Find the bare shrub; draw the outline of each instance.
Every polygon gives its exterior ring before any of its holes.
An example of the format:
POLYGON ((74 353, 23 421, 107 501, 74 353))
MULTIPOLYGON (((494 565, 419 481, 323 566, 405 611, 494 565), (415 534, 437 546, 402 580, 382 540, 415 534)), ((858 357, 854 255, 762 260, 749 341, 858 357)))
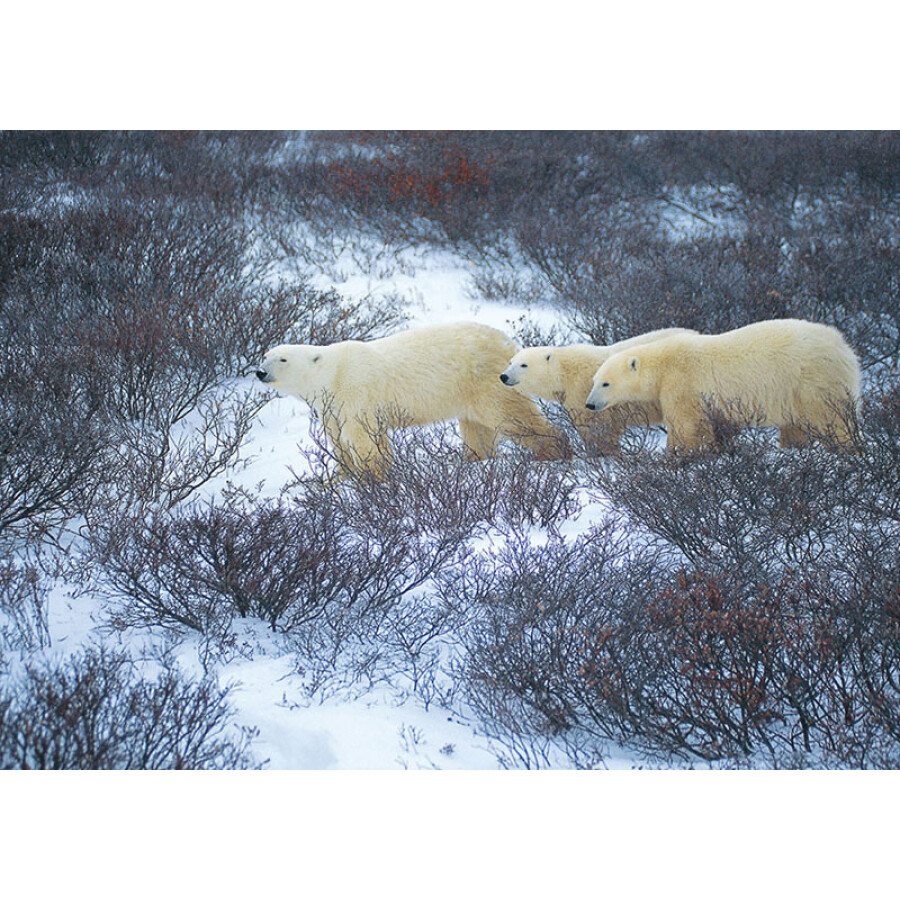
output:
POLYGON ((778 577, 787 567, 820 565, 837 548, 846 547, 858 525, 877 526, 879 517, 867 512, 872 496, 890 497, 884 490, 884 448, 894 444, 885 433, 859 448, 859 453, 834 453, 819 444, 785 450, 773 450, 768 434, 751 428, 721 443, 715 451, 680 455, 625 454, 616 466, 596 467, 592 475, 603 496, 613 500, 628 520, 640 524, 695 566, 720 572, 742 572, 746 577, 763 581, 778 577))
POLYGON ((95 530, 91 558, 98 567, 100 588, 116 607, 114 622, 118 627, 156 624, 178 629, 187 628, 223 639, 235 615, 258 617, 279 631, 290 631, 337 608, 363 615, 369 610, 390 606, 461 555, 463 535, 450 526, 431 532, 410 516, 396 517, 392 508, 364 509, 359 497, 340 490, 323 491, 315 488, 274 501, 249 505, 240 497, 167 510, 145 507, 95 530))
POLYGON ((47 619, 46 586, 44 576, 36 564, 19 548, 15 551, 4 547, 0 552, 0 650, 22 651, 39 649, 49 644, 47 619))
MULTIPOLYGON (((542 240, 532 235, 545 235, 557 217, 577 223, 570 234, 595 232, 601 240, 610 231, 602 226, 603 212, 613 207, 622 207, 653 182, 652 168, 644 166, 641 150, 632 133, 609 132, 334 132, 310 134, 307 157, 290 170, 296 210, 306 218, 320 218, 334 229, 376 234, 394 246, 419 243, 455 247, 475 259, 494 260, 507 258, 511 236, 524 247, 537 247, 540 262, 542 240)), ((619 225, 631 213, 615 216, 619 225)))
MULTIPOLYGON (((287 340, 320 341, 365 337, 395 322, 402 315, 394 305, 379 306, 312 289, 305 279, 272 287, 257 253, 256 233, 232 205, 209 202, 182 182, 175 194, 172 180, 146 181, 140 202, 101 172, 107 159, 126 160, 125 169, 142 180, 143 167, 171 172, 165 149, 171 137, 205 173, 219 165, 219 152, 231 159, 231 138, 98 135, 89 200, 0 213, 0 311, 3 339, 0 382, 6 421, 0 423, 0 468, 5 476, 0 494, 0 527, 58 524, 78 514, 106 516, 111 495, 122 494, 124 502, 179 502, 231 463, 261 401, 238 389, 232 379, 248 371, 270 345, 287 340)), ((27 158, 45 159, 56 138, 45 136, 15 144, 27 158)), ((30 169, 21 172, 26 181, 40 177, 30 169)))
POLYGON ((823 625, 820 608, 803 604, 804 595, 778 585, 774 589, 723 576, 681 572, 650 601, 645 622, 648 638, 643 652, 653 662, 654 683, 638 692, 634 710, 645 738, 667 752, 698 755, 709 760, 728 756, 747 759, 754 750, 765 748, 770 765, 781 758, 776 747, 783 744, 781 755, 811 750, 810 744, 799 745, 795 735, 805 733, 814 717, 809 701, 816 699, 826 671, 819 664, 813 642, 822 635, 813 629, 807 641, 806 627, 823 625))
POLYGON ((325 291, 314 290, 304 281, 273 288, 262 288, 241 308, 230 311, 227 325, 240 337, 241 345, 248 348, 246 357, 255 365, 274 344, 281 343, 299 343, 325 345, 346 340, 371 340, 396 330, 406 319, 402 301, 396 296, 367 296, 360 298, 349 298, 332 289, 325 291))
POLYGON ((89 498, 94 487, 109 473, 105 461, 106 440, 103 431, 102 396, 94 380, 94 372, 77 351, 70 355, 59 343, 59 316, 15 299, 0 296, 0 530, 24 531, 53 526, 73 515, 89 498))
POLYGON ((705 333, 719 333, 760 320, 804 314, 805 310, 796 300, 797 281, 785 268, 779 236, 749 231, 738 237, 697 237, 677 244, 655 236, 602 248, 573 276, 579 283, 568 317, 572 325, 598 343, 610 343, 653 329, 675 326, 692 328, 705 333))
POLYGON ((865 464, 857 470, 860 474, 856 495, 857 504, 870 514, 897 524, 900 520, 900 385, 895 385, 887 391, 867 397, 862 407, 862 426, 865 442, 860 450, 865 464))
POLYGON ((336 154, 320 150, 323 137, 333 141, 334 136, 313 136, 321 161, 304 173, 308 191, 310 177, 314 177, 316 208, 306 203, 302 209, 308 218, 315 210, 350 228, 374 230, 391 245, 430 239, 441 240, 442 232, 456 233, 465 205, 483 191, 488 176, 486 167, 444 133, 383 133, 359 134, 351 139, 352 144, 336 154))
POLYGON ((146 189, 144 179, 154 175, 170 193, 201 194, 217 179, 227 181, 231 193, 235 195, 236 168, 243 168, 242 175, 247 176, 257 164, 291 139, 291 133, 264 131, 243 132, 185 131, 5 131, 0 142, 0 161, 8 170, 43 180, 64 177, 91 185, 110 185, 112 171, 120 173, 122 183, 146 189))
POLYGON ((302 486, 306 503, 332 503, 340 518, 366 537, 367 549, 357 564, 364 566, 371 552, 368 541, 403 552, 395 561, 400 572, 392 575, 399 587, 391 603, 328 604, 317 617, 290 629, 289 642, 297 654, 297 665, 311 692, 367 691, 377 684, 388 684, 396 694, 414 693, 425 703, 449 703, 457 688, 446 664, 464 613, 434 593, 437 581, 477 564, 470 541, 532 524, 553 529, 579 509, 574 479, 566 468, 539 462, 523 451, 504 452, 492 460, 466 461, 455 429, 439 426, 397 432, 392 440, 393 464, 381 479, 365 477, 335 484, 326 474, 331 451, 322 445, 312 461, 313 476, 290 488, 291 493, 302 486))
POLYGON ((886 368, 896 374, 900 365, 900 287, 896 274, 900 258, 900 210, 862 202, 860 197, 851 192, 831 198, 798 229, 786 261, 796 282, 798 296, 794 303, 799 315, 833 325, 841 330, 860 356, 861 365, 871 378, 886 368))
POLYGON ((716 333, 766 318, 801 317, 836 325, 847 335, 867 368, 886 363, 896 368, 899 344, 896 260, 900 220, 895 191, 900 165, 897 136, 888 132, 738 132, 361 132, 312 134, 307 159, 296 168, 307 199, 304 212, 322 217, 324 230, 379 234, 390 243, 450 244, 484 265, 474 279, 488 298, 540 296, 564 310, 569 326, 603 345, 655 328, 677 325, 716 333), (528 286, 496 265, 524 260, 542 277, 528 286))
POLYGON ((840 131, 719 131, 657 132, 653 137, 652 149, 664 168, 666 182, 682 185, 702 183, 719 186, 718 200, 749 216, 763 217, 789 224, 805 204, 849 183, 866 199, 888 196, 900 173, 900 150, 895 132, 840 131))
POLYGON ((78 415, 77 404, 71 408, 30 391, 17 393, 10 403, 0 402, 0 486, 0 529, 24 530, 51 527, 68 518, 80 509, 98 479, 103 477, 103 439, 95 423, 78 415))
POLYGON ((116 627, 158 625, 173 628, 186 628, 224 639, 234 616, 256 616, 285 630, 322 612, 324 605, 342 598, 351 603, 359 591, 360 575, 347 558, 352 554, 338 525, 327 509, 271 503, 251 509, 235 504, 205 503, 178 510, 146 510, 116 522, 105 534, 95 536, 95 559, 102 568, 103 593, 117 605, 113 620, 116 627))
POLYGON ((467 699, 493 737, 519 754, 547 739, 563 747, 577 765, 600 763, 613 742, 658 758, 731 759, 741 765, 883 767, 900 765, 898 665, 896 645, 896 549, 863 557, 851 581, 844 571, 786 572, 779 581, 752 581, 739 574, 677 568, 651 546, 631 545, 607 525, 570 545, 557 542, 540 548, 517 545, 443 582, 449 601, 469 609, 469 627, 463 630, 466 653, 460 668, 467 699))
MULTIPOLYGON (((448 603, 467 609, 469 623, 462 633, 466 651, 460 667, 467 700, 496 739, 506 742, 503 732, 509 732, 510 748, 521 748, 541 739, 564 740, 576 730, 587 729, 598 740, 622 740, 635 730, 626 718, 595 699, 586 710, 578 694, 579 674, 591 659, 596 643, 609 636, 634 630, 632 610, 644 604, 647 581, 657 564, 650 553, 629 557, 630 546, 608 524, 592 531, 590 538, 567 542, 557 538, 536 547, 520 536, 512 538, 503 549, 441 580, 441 590, 448 603), (521 736, 531 737, 531 742, 521 743, 521 736)), ((628 668, 629 683, 640 684, 643 675, 638 662, 623 655, 621 665, 628 668)))
POLYGON ((254 766, 248 747, 253 734, 230 725, 233 714, 226 701, 230 691, 207 681, 197 682, 186 679, 171 663, 164 662, 157 676, 145 681, 135 663, 124 654, 101 647, 85 651, 59 664, 29 664, 20 678, 8 682, 0 694, 0 767, 7 769, 245 769, 254 766))
POLYGON ((509 304, 528 307, 549 305, 554 300, 555 296, 539 273, 523 270, 522 260, 517 259, 498 263, 485 262, 471 276, 465 288, 467 296, 474 300, 509 304))
POLYGON ((119 202, 99 209, 87 207, 47 221, 51 236, 38 264, 18 270, 8 289, 33 294, 44 288, 52 296, 65 292, 71 312, 70 332, 98 358, 98 369, 105 373, 113 407, 123 418, 180 420, 204 393, 225 379, 245 372, 269 345, 300 336, 341 321, 349 332, 357 315, 334 294, 315 291, 303 281, 275 288, 263 282, 253 262, 253 235, 243 222, 219 219, 209 207, 183 207, 168 201, 146 209, 119 202))
POLYGON ((563 326, 556 324, 544 325, 527 315, 521 315, 515 320, 509 322, 509 329, 510 337, 521 347, 553 345, 564 345, 568 343, 583 342, 583 336, 563 326))
POLYGON ((63 131, 7 131, 0 134, 0 158, 4 170, 18 171, 22 170, 45 173, 53 168, 59 171, 92 167, 99 162, 104 141, 102 135, 95 132, 63 131))
POLYGON ((469 541, 493 528, 502 530, 530 523, 552 528, 578 508, 573 480, 564 470, 540 464, 522 452, 478 463, 464 461, 458 442, 450 449, 447 428, 405 433, 396 444, 395 464, 384 481, 367 478, 336 485, 321 473, 287 488, 279 499, 264 502, 237 494, 222 500, 165 508, 144 505, 95 527, 86 564, 95 573, 95 589, 111 603, 113 627, 157 626, 195 630, 224 647, 236 617, 256 617, 288 635, 314 690, 342 679, 346 684, 405 683, 428 703, 449 689, 438 667, 443 639, 458 618, 453 609, 429 598, 429 587, 438 577, 471 559, 469 541))
POLYGON ((428 708, 433 702, 449 708, 457 686, 447 669, 446 658, 454 646, 461 617, 457 610, 437 599, 426 585, 388 606, 372 608, 364 611, 350 607, 331 606, 319 617, 292 630, 286 637, 286 644, 296 655, 296 667, 310 696, 322 698, 337 692, 361 695, 380 685, 387 686, 400 701, 413 694, 428 708))
POLYGON ((151 422, 121 422, 110 424, 110 432, 117 442, 108 452, 109 465, 116 475, 98 491, 91 506, 84 513, 89 524, 109 516, 111 509, 128 507, 134 504, 161 504, 169 508, 188 498, 217 475, 234 470, 240 449, 251 428, 254 419, 267 400, 252 389, 233 382, 198 399, 193 410, 181 420, 168 428, 154 427, 151 422))
POLYGON ((645 630, 656 666, 654 679, 641 683, 642 708, 634 716, 653 744, 678 754, 695 753, 707 758, 763 759, 772 766, 804 766, 895 767, 900 765, 897 718, 900 695, 897 688, 896 619, 892 598, 896 592, 896 577, 886 575, 882 562, 863 557, 855 567, 856 581, 824 569, 793 572, 768 585, 700 573, 681 573, 649 604, 645 630))

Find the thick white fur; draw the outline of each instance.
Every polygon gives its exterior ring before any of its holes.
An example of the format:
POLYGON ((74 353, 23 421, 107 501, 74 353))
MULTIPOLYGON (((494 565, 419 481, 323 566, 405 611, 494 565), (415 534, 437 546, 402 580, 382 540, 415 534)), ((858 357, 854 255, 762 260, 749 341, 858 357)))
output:
POLYGON ((345 469, 381 474, 391 458, 385 428, 458 419, 469 457, 482 458, 494 455, 500 438, 510 437, 546 459, 561 455, 560 437, 530 399, 504 388, 497 377, 517 348, 500 330, 474 323, 457 323, 419 328, 368 342, 346 341, 325 346, 283 344, 268 351, 257 375, 280 392, 305 399, 318 413, 345 469))
POLYGON ((610 345, 576 344, 564 346, 537 346, 523 349, 514 355, 503 373, 506 385, 524 394, 561 403, 591 452, 599 454, 615 453, 622 434, 627 425, 659 425, 662 420, 659 404, 654 402, 638 403, 608 409, 598 413, 587 410, 585 404, 598 368, 616 352, 677 334, 696 334, 691 329, 667 328, 644 333, 610 345))
POLYGON ((782 446, 804 444, 812 434, 827 434, 840 445, 852 443, 851 414, 859 399, 861 378, 857 357, 836 328, 799 319, 761 321, 720 335, 680 335, 614 354, 597 370, 587 402, 600 409, 627 402, 658 403, 668 432, 668 448, 692 449, 713 440, 705 410, 710 402, 740 424, 779 426, 782 446))

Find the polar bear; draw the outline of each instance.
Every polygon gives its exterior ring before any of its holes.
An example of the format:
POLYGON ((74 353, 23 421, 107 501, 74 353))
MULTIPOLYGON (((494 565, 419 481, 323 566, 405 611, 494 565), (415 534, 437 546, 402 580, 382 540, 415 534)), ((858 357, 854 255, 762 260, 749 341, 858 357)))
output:
POLYGON ((635 403, 607 409, 600 413, 586 411, 585 403, 597 370, 613 353, 676 334, 697 334, 693 330, 678 328, 665 328, 642 334, 607 346, 582 343, 565 346, 537 346, 523 349, 514 355, 500 378, 503 383, 524 394, 561 403, 591 454, 608 455, 617 451, 622 433, 628 425, 659 425, 662 421, 659 404, 655 402, 635 403))
POLYGON ((380 478, 390 464, 389 429, 457 419, 468 458, 481 459, 495 455, 500 438, 511 438, 543 459, 558 458, 566 454, 565 438, 544 419, 533 400, 504 388, 496 378, 518 347, 498 329, 479 324, 462 322, 418 328, 371 341, 345 341, 324 346, 288 344, 269 349, 256 374, 261 381, 284 393, 306 400, 320 417, 343 474, 365 472, 380 478))
POLYGON ((861 379, 858 358, 836 328, 803 320, 786 319, 762 321, 719 335, 677 335, 612 355, 597 371, 586 404, 589 409, 598 410, 626 402, 658 403, 668 432, 668 450, 692 449, 715 442, 708 410, 717 409, 739 426, 768 425, 780 428, 780 446, 798 446, 821 434, 841 447, 850 448, 855 438, 853 423, 860 394, 861 379))

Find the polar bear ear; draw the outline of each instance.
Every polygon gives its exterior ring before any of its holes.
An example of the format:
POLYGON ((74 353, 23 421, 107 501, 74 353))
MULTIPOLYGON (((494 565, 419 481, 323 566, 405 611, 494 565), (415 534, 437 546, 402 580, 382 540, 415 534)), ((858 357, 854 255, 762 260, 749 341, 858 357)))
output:
POLYGON ((628 365, 629 370, 633 372, 637 372, 639 367, 639 359, 635 356, 630 358, 628 365))

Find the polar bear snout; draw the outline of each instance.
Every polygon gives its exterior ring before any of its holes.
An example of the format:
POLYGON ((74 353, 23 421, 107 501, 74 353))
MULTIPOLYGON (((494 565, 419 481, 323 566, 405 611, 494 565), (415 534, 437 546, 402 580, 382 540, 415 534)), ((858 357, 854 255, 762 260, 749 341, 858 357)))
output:
POLYGON ((504 372, 500 374, 499 378, 504 384, 508 384, 510 380, 510 378, 508 374, 504 372))
POLYGON ((270 379, 269 374, 265 370, 259 369, 261 370, 257 370, 256 375, 258 379, 264 382, 268 382, 270 379))

